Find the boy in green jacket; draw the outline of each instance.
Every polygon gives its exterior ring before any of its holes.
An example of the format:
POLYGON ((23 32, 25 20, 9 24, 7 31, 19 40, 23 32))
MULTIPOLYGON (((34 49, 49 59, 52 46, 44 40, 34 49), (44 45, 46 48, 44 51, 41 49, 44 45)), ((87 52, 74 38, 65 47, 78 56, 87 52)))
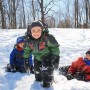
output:
POLYGON ((27 60, 28 60, 28 59, 30 55, 31 52, 34 56, 34 69, 35 77, 36 81, 43 81, 43 87, 50 87, 51 83, 52 85, 53 77, 53 73, 54 69, 58 69, 59 63, 59 56, 60 52, 59 49, 59 45, 55 38, 54 37, 54 36, 47 33, 45 33, 43 24, 39 21, 35 21, 37 22, 32 22, 31 25, 28 26, 28 31, 27 29, 28 33, 27 31, 29 37, 28 39, 28 43, 25 48, 24 51, 24 59, 27 60))

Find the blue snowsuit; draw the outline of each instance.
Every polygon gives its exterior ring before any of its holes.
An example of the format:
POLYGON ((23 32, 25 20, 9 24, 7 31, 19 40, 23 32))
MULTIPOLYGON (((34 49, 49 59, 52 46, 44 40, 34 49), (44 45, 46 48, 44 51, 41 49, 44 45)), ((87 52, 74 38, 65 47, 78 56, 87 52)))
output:
MULTIPOLYGON (((10 65, 15 65, 16 67, 20 67, 24 66, 24 60, 23 56, 24 50, 19 51, 17 48, 14 48, 11 53, 10 56, 10 65)), ((32 66, 33 66, 32 55, 30 55, 29 61, 29 65, 32 66)))

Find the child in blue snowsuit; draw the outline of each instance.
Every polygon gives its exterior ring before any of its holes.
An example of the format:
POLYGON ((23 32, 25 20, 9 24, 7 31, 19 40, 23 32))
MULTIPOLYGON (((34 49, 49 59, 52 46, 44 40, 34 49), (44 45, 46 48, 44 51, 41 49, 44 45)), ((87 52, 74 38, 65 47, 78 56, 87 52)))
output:
MULTIPOLYGON (((11 72, 16 72, 17 71, 22 72, 26 72, 25 63, 23 56, 24 50, 23 51, 24 47, 25 41, 23 37, 19 37, 18 39, 17 37, 17 41, 16 45, 12 51, 10 55, 10 60, 11 72)), ((34 73, 33 68, 32 55, 30 55, 30 57, 28 61, 30 63, 26 63, 30 65, 27 66, 29 66, 31 74, 32 73, 34 73)))

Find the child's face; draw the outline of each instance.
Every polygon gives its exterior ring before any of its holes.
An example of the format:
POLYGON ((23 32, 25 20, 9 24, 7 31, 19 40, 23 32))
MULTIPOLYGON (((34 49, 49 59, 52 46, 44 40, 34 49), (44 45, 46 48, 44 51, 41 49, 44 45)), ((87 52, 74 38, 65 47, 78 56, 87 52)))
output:
POLYGON ((86 58, 89 60, 90 60, 90 54, 86 54, 85 57, 86 58))
POLYGON ((35 28, 34 26, 31 30, 32 37, 36 39, 40 38, 41 34, 42 34, 42 30, 41 27, 37 26, 35 28))
POLYGON ((19 46, 19 47, 23 48, 23 47, 25 43, 23 42, 22 42, 18 44, 19 46))

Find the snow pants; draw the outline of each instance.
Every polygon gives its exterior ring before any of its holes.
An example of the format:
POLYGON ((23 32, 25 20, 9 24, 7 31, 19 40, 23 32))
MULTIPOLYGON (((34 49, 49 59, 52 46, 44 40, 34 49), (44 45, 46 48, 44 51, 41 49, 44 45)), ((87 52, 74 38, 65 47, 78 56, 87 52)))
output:
POLYGON ((43 81, 43 83, 48 83, 53 81, 53 73, 54 69, 52 63, 51 65, 51 60, 47 59, 43 60, 44 61, 39 61, 35 59, 34 60, 34 68, 36 81, 43 81))

